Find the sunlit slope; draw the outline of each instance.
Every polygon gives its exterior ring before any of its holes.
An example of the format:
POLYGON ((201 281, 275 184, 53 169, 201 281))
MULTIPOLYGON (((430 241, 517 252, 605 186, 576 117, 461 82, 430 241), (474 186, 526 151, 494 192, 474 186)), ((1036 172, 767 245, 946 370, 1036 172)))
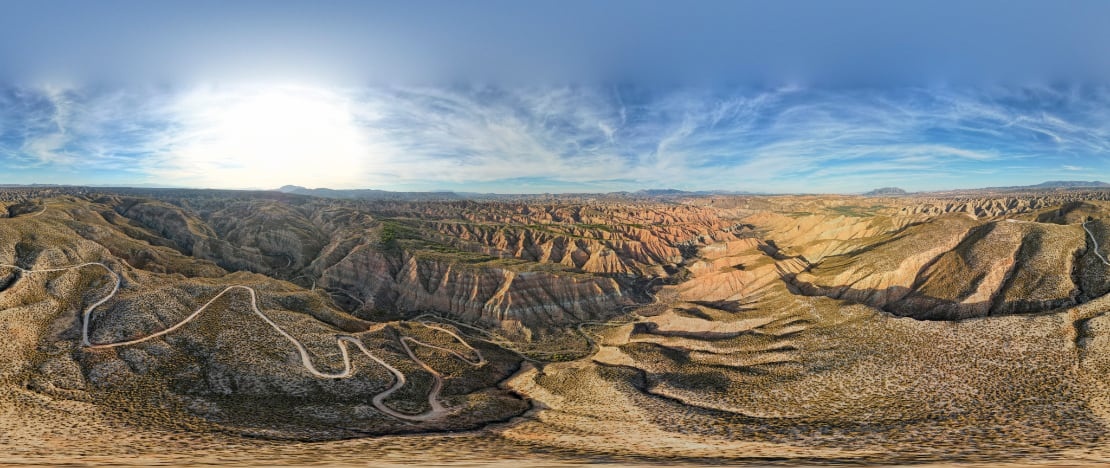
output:
POLYGON ((290 195, 171 191, 142 196, 103 195, 94 200, 100 208, 141 229, 133 235, 192 257, 208 260, 225 269, 250 271, 290 281, 308 288, 322 287, 345 309, 364 318, 434 309, 458 318, 500 327, 516 334, 547 330, 578 321, 611 318, 614 310, 649 301, 641 283, 652 277, 667 278, 679 272, 688 255, 699 245, 733 238, 734 224, 720 218, 711 210, 681 205, 656 203, 542 204, 515 202, 351 202, 290 195))
MULTIPOLYGON (((6 338, 0 346, 0 403, 6 414, 39 414, 28 408, 39 397, 71 401, 70 421, 97 424, 112 420, 147 427, 210 431, 222 430, 280 438, 333 438, 368 433, 468 428, 521 413, 528 405, 495 387, 515 370, 519 359, 503 350, 480 344, 475 352, 447 333, 419 323, 369 323, 339 310, 325 293, 248 272, 228 274, 210 262, 188 257, 169 247, 154 245, 126 233, 152 235, 83 200, 53 199, 41 216, 9 218, 0 223, 0 263, 13 266, 0 270, 0 327, 6 338), (302 345, 312 366, 324 373, 338 373, 345 367, 336 336, 352 337, 406 378, 402 383, 390 369, 356 352, 352 353, 350 377, 324 378, 313 374, 298 356, 296 344, 302 345), (136 268, 126 259, 156 259, 167 273, 136 268), (449 353, 482 353, 483 363, 475 367, 449 353), (415 418, 432 410, 435 404, 450 409, 451 417, 415 418), (371 398, 397 386, 379 403, 371 398), (88 343, 82 344, 82 329, 87 321, 88 343), (185 322, 170 334, 156 334, 185 322), (116 275, 120 278, 118 292, 113 293, 116 275), (257 295, 257 312, 250 298, 257 295)), ((58 421, 19 418, 4 418, 5 433, 30 424, 53 424, 58 421)))
MULTIPOLYGON (((643 310, 626 325, 588 328, 598 343, 598 352, 586 362, 552 365, 514 379, 512 387, 550 407, 534 421, 504 431, 507 437, 520 440, 550 439, 557 446, 665 455, 845 459, 860 461, 987 460, 1019 456, 1098 452, 1107 432, 1109 396, 1105 317, 1110 297, 1076 291, 1071 271, 1105 279, 1106 271, 1085 271, 1081 263, 1093 256, 1082 226, 979 220, 955 214, 835 240, 844 252, 812 263, 796 253, 806 248, 807 236, 781 237, 799 245, 769 239, 776 228, 755 226, 761 234, 744 240, 709 244, 688 267, 692 277, 657 293, 663 305, 643 310), (962 303, 978 304, 976 285, 984 284, 1001 306, 996 316, 962 303), (899 317, 899 307, 918 307, 942 321, 899 317), (852 283, 866 284, 881 292, 849 298, 852 283), (804 293, 803 279, 842 285, 804 293), (613 422, 638 428, 634 431, 612 432, 613 422), (975 277, 1001 268, 1003 278, 975 277), (1020 300, 1040 302, 1035 310, 1023 309, 1020 300), (887 312, 867 305, 867 301, 881 302, 887 312)), ((829 244, 829 234, 814 229, 812 239, 829 244)), ((846 221, 871 224, 867 219, 846 221)))
POLYGON ((823 295, 867 304, 900 315, 932 319, 951 319, 992 315, 1039 312, 1077 304, 1083 298, 1097 297, 1105 286, 1081 279, 1097 276, 1103 269, 1085 259, 1094 255, 1088 244, 1090 240, 1082 226, 1007 220, 979 222, 961 216, 946 216, 933 219, 881 238, 868 239, 867 243, 848 253, 824 258, 790 280, 802 293, 823 295))
POLYGON ((635 201, 349 202, 277 194, 167 192, 44 197, 24 203, 0 227, 0 290, 0 427, 23 447, 81 443, 58 426, 110 432, 124 426, 155 439, 166 433, 247 435, 264 439, 341 439, 381 434, 473 429, 499 443, 606 454, 873 462, 989 460, 1110 453, 1104 443, 1110 431, 1110 340, 1106 321, 1110 239, 1104 201, 1017 204, 1004 214, 901 212, 906 200, 861 205, 854 198, 783 197, 744 206, 772 206, 779 212, 635 201))

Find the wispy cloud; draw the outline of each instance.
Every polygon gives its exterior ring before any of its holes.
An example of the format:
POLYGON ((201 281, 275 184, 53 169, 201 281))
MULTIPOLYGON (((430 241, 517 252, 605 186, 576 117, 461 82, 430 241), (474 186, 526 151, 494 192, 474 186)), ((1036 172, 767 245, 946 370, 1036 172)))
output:
POLYGON ((2 182, 27 182, 27 175, 69 174, 64 180, 88 183, 157 183, 216 187, 271 188, 288 183, 313 186, 516 191, 584 190, 599 191, 663 187, 771 191, 857 191, 897 182, 909 190, 1034 182, 1058 171, 1110 174, 1110 91, 1104 88, 1064 87, 985 88, 815 89, 795 86, 766 89, 724 88, 547 87, 509 88, 496 86, 317 88, 270 86, 116 90, 46 87, 0 89, 0 160, 8 169, 2 182))

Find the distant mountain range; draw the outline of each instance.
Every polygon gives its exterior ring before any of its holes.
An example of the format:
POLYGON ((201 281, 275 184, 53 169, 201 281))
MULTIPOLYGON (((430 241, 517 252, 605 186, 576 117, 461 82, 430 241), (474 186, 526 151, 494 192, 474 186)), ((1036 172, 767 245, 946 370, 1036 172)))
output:
MULTIPOLYGON (((677 199, 685 197, 696 197, 716 195, 768 195, 764 193, 719 190, 691 191, 669 188, 649 189, 603 193, 520 194, 504 194, 444 191, 414 192, 400 192, 372 189, 339 189, 317 188, 312 189, 293 185, 286 185, 277 190, 281 192, 329 198, 373 200, 408 200, 417 201, 440 200, 487 200, 555 198, 564 199, 602 196, 607 197, 637 199, 677 199)), ((1100 189, 1110 188, 1110 183, 1099 181, 1047 181, 1035 185, 946 190, 920 193, 949 193, 987 191, 991 192, 1008 191, 1035 191, 1092 188, 1100 189)), ((909 195, 913 193, 898 187, 882 187, 863 193, 863 196, 877 197, 909 195)))
MULTIPOLYGON (((763 195, 765 194, 743 191, 710 190, 706 191, 688 191, 668 188, 602 193, 525 194, 505 194, 441 191, 417 192, 400 192, 372 189, 340 189, 318 188, 311 189, 294 185, 287 185, 278 189, 279 192, 328 198, 374 200, 406 200, 417 201, 440 200, 484 200, 534 198, 576 198, 598 196, 621 198, 638 198, 669 199, 715 195, 763 195)), ((936 193, 986 191, 1020 191, 1059 190, 1083 188, 1110 188, 1110 183, 1099 181, 1047 181, 1036 185, 951 190, 931 192, 936 193)), ((899 196, 911 194, 900 187, 882 187, 863 193, 862 196, 899 196)))
MULTIPOLYGON (((348 189, 310 188, 294 185, 285 185, 275 191, 283 193, 340 199, 425 201, 440 200, 498 200, 521 199, 561 199, 603 197, 642 199, 674 199, 718 195, 776 195, 771 193, 758 192, 718 190, 690 191, 668 188, 600 193, 561 193, 509 194, 444 191, 409 192, 368 189, 348 189)), ((1110 183, 1097 181, 1048 181, 1033 185, 944 190, 917 193, 948 193, 986 191, 994 192, 1007 191, 1031 191, 1085 189, 1110 189, 1110 183)), ((899 196, 913 194, 899 187, 882 187, 860 194, 864 196, 899 196)), ((158 188, 190 190, 183 187, 161 186, 151 184, 113 185, 85 185, 79 187, 153 189, 158 188)), ((3 188, 32 187, 71 187, 64 184, 0 184, 3 188)))
POLYGON ((455 200, 469 198, 451 191, 433 192, 399 192, 371 189, 339 189, 319 188, 309 189, 304 187, 292 185, 287 185, 278 189, 279 192, 328 198, 377 200, 455 200))
POLYGON ((1095 187, 1100 188, 1110 187, 1110 183, 1099 181, 1048 181, 1040 184, 1022 187, 1009 187, 1012 188, 1026 188, 1033 189, 1056 188, 1091 188, 1095 187))
POLYGON ((862 195, 867 196, 885 196, 904 195, 909 193, 903 189, 896 187, 883 187, 867 192, 862 195))
MULTIPOLYGON (((720 190, 698 191, 687 191, 675 189, 646 189, 633 192, 630 194, 643 196, 656 197, 680 196, 715 195, 751 195, 756 193, 745 191, 732 191, 720 190)), ((615 192, 612 194, 624 194, 630 192, 615 192)))
POLYGON ((995 192, 1024 191, 1049 191, 1060 190, 1083 189, 1105 189, 1110 188, 1110 183, 1099 181, 1047 181, 1035 185, 1013 186, 988 187, 977 189, 953 190, 943 192, 959 192, 963 191, 970 192, 976 191, 995 192))
POLYGON ((529 194, 505 194, 441 191, 419 192, 399 192, 371 189, 349 189, 309 188, 293 185, 286 185, 278 189, 278 192, 329 198, 375 200, 447 200, 480 199, 526 198, 539 197, 575 197, 603 195, 615 197, 630 198, 672 198, 692 196, 719 195, 735 195, 754 194, 750 192, 714 190, 715 191, 686 191, 675 189, 648 189, 631 192, 624 191, 604 193, 529 194))
MULTIPOLYGON (((1090 188, 1110 188, 1110 183, 1099 181, 1048 181, 1033 185, 993 187, 989 187, 972 189, 961 189, 934 191, 925 193, 942 193, 988 191, 994 192, 1003 191, 1035 191, 1090 188)), ((906 195, 911 193, 897 187, 883 187, 866 192, 861 195, 866 196, 895 196, 906 195)))

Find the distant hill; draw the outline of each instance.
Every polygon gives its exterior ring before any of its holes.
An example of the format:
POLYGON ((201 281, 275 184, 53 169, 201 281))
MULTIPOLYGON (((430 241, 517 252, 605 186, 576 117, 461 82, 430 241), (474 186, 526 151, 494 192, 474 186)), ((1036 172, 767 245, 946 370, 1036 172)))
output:
POLYGON ((1044 188, 1067 188, 1110 187, 1110 183, 1099 181, 1048 181, 1036 185, 1026 186, 1026 188, 1035 188, 1039 189, 1044 188))
POLYGON ((377 200, 453 200, 466 198, 455 193, 447 191, 441 192, 398 192, 370 189, 337 189, 319 188, 309 189, 304 187, 292 185, 287 185, 278 189, 279 192, 328 198, 377 200))
POLYGON ((644 196, 649 196, 653 197, 658 196, 672 196, 691 195, 695 193, 676 189, 645 189, 634 192, 634 194, 644 196))
POLYGON ((904 195, 909 193, 903 189, 896 187, 883 187, 867 192, 862 195, 867 196, 885 196, 904 195))
POLYGON ((752 192, 715 190, 713 191, 686 191, 675 189, 646 189, 633 192, 624 191, 604 193, 563 193, 507 194, 441 191, 419 192, 401 192, 371 189, 349 189, 309 188, 293 185, 285 185, 276 190, 279 192, 292 194, 341 199, 424 201, 429 200, 510 200, 551 198, 562 199, 573 199, 587 197, 604 197, 654 199, 669 199, 713 195, 748 195, 752 192))
POLYGON ((968 189, 971 190, 999 191, 1030 191, 1059 190, 1088 188, 1102 188, 1100 189, 1110 188, 1110 184, 1100 181, 1047 181, 1039 184, 1019 186, 989 187, 981 189, 968 189))
POLYGON ((1075 190, 1079 191, 1086 190, 1105 190, 1110 189, 1110 184, 1100 181, 1048 181, 1033 185, 1011 186, 1002 186, 978 188, 957 189, 928 192, 933 195, 950 196, 954 195, 973 196, 993 196, 1001 193, 1042 192, 1050 192, 1075 190))
POLYGON ((608 195, 628 195, 641 197, 658 198, 688 197, 695 196, 720 195, 747 195, 754 194, 753 192, 743 191, 713 190, 689 191, 674 189, 645 189, 634 192, 612 192, 608 195))

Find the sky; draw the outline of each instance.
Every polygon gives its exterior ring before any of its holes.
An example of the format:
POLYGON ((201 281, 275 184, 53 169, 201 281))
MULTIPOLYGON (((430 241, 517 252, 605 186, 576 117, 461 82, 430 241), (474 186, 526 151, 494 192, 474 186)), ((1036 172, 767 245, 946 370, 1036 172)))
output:
POLYGON ((854 193, 891 185, 914 191, 1033 184, 1048 180, 1110 180, 1110 27, 1110 2, 948 1, 667 2, 645 1, 475 2, 259 2, 7 1, 0 6, 0 184, 38 183, 272 189, 285 185, 413 191, 440 190, 511 193, 594 192, 663 188, 791 193, 854 193))

